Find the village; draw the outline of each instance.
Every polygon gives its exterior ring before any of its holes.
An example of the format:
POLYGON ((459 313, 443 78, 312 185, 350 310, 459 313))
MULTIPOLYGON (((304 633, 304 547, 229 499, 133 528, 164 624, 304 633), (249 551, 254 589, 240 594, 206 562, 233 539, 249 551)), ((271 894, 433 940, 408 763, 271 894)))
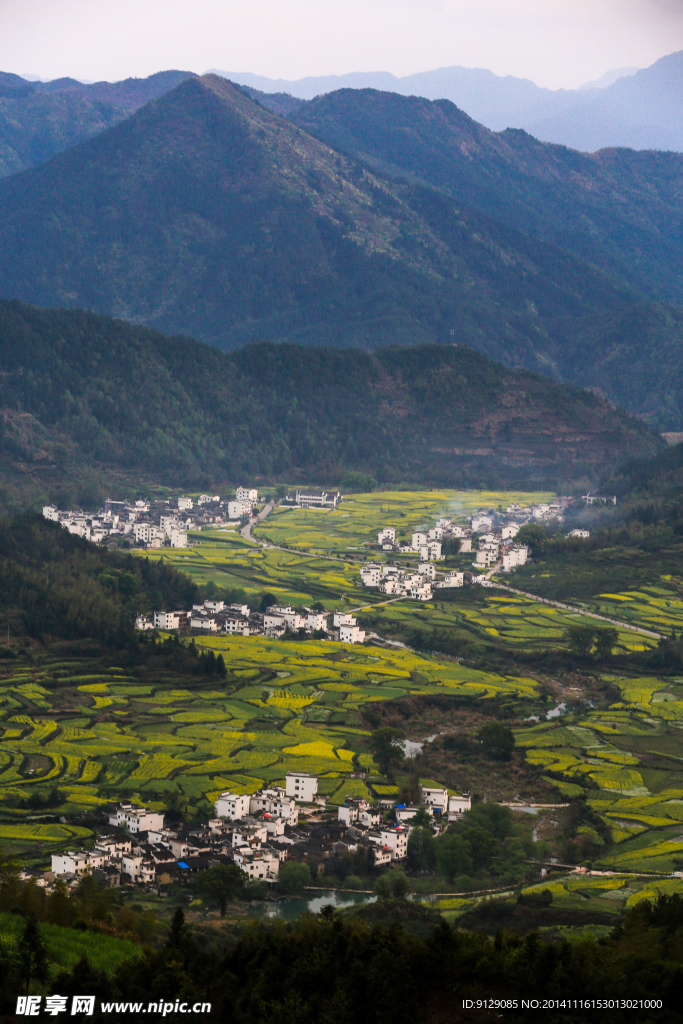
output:
POLYGON ((336 819, 326 811, 327 798, 318 794, 318 777, 305 772, 289 772, 283 786, 267 787, 251 794, 221 793, 214 802, 215 817, 200 825, 167 827, 164 813, 129 804, 120 804, 108 812, 109 829, 98 836, 92 848, 52 854, 51 870, 41 880, 48 887, 58 875, 74 886, 85 872, 106 887, 132 886, 144 888, 162 895, 175 883, 181 883, 218 864, 234 864, 251 880, 262 880, 270 887, 276 886, 280 864, 290 860, 308 865, 313 878, 325 875, 326 865, 340 854, 364 852, 368 869, 381 869, 406 860, 411 822, 422 810, 437 835, 471 808, 470 794, 450 794, 447 789, 421 787, 419 804, 409 806, 382 799, 374 805, 365 799, 349 797, 338 807, 336 819))
MULTIPOLYGON (((378 532, 375 548, 394 561, 369 561, 360 568, 361 583, 389 597, 431 601, 436 590, 488 583, 495 571, 509 572, 527 563, 530 548, 514 539, 526 523, 563 523, 566 510, 580 501, 589 506, 601 499, 589 494, 580 499, 566 497, 528 507, 513 503, 504 510, 481 510, 469 516, 465 526, 448 517, 438 518, 434 527, 413 533, 409 543, 398 543, 396 527, 387 526, 378 532), (437 569, 438 562, 473 553, 471 568, 437 569), (403 556, 403 562, 396 561, 395 556, 403 556)), ((258 516, 259 500, 258 489, 239 486, 233 499, 223 499, 218 495, 201 494, 197 499, 180 495, 174 503, 169 500, 108 501, 98 512, 62 511, 52 505, 43 507, 43 516, 76 535, 103 547, 188 548, 188 533, 232 524, 246 529, 269 511, 270 505, 258 516)), ((260 610, 219 600, 206 600, 187 609, 156 610, 152 615, 137 615, 135 626, 140 631, 154 630, 280 638, 286 635, 312 636, 350 644, 364 643, 367 635, 350 611, 327 612, 321 607, 298 609, 277 603, 260 610)), ((302 488, 282 499, 282 507, 335 510, 344 497, 338 492, 302 488)), ((588 538, 588 530, 574 529, 568 536, 588 538)))
POLYGON ((107 499, 103 508, 91 512, 80 510, 59 510, 53 505, 44 506, 42 512, 44 518, 58 523, 70 533, 103 547, 113 547, 158 549, 168 546, 175 548, 188 548, 188 533, 230 522, 238 525, 252 517, 259 501, 257 488, 238 487, 234 499, 223 499, 218 495, 201 494, 197 499, 181 495, 174 502, 162 499, 137 500, 132 502, 107 499))
MULTIPOLYGON (((412 569, 399 564, 372 562, 363 566, 360 573, 364 587, 377 588, 384 595, 404 596, 419 601, 433 600, 435 590, 488 582, 495 571, 509 572, 526 564, 529 557, 529 546, 514 541, 521 528, 531 522, 542 524, 554 520, 561 526, 568 508, 576 503, 576 498, 562 497, 553 502, 526 507, 513 503, 503 511, 481 510, 468 517, 469 526, 463 526, 446 517, 437 519, 435 526, 425 532, 414 532, 409 543, 398 543, 396 528, 387 526, 377 534, 377 547, 390 555, 418 556, 418 562, 412 569), (455 555, 474 554, 473 571, 446 569, 440 571, 435 564, 455 555)), ((588 530, 573 529, 568 535, 585 539, 590 535, 588 530)), ((581 500, 592 504, 588 495, 581 500)))

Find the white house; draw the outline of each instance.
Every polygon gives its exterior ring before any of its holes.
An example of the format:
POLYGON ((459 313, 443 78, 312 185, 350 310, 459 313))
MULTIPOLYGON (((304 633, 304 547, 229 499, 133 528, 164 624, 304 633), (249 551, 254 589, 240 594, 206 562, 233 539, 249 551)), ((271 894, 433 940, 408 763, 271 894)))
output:
POLYGON ((274 881, 279 871, 279 858, 272 850, 253 850, 248 847, 244 846, 236 848, 233 854, 235 864, 252 879, 264 879, 268 881, 274 881))
POLYGON ((402 582, 396 577, 388 577, 380 579, 379 588, 380 592, 387 595, 398 594, 403 593, 404 588, 402 582))
POLYGON ((177 611, 154 611, 154 628, 168 631, 182 628, 188 625, 188 614, 183 610, 177 611))
POLYGON ((292 828, 298 824, 298 811, 294 798, 287 796, 285 791, 281 787, 264 788, 251 795, 249 805, 249 814, 262 813, 284 819, 292 828))
POLYGON ((448 801, 448 818, 449 822, 455 821, 462 817, 463 814, 471 809, 471 798, 469 794, 462 794, 460 795, 450 795, 448 801))
POLYGON ((118 827, 125 825, 130 833, 134 834, 144 831, 163 828, 164 814, 130 804, 120 804, 114 811, 109 813, 109 824, 118 827))
POLYGON ((285 789, 286 795, 298 802, 308 803, 312 803, 317 792, 318 784, 318 780, 317 776, 302 772, 298 773, 294 772, 288 772, 285 777, 285 789))
POLYGON ((274 634, 281 634, 285 631, 287 624, 284 616, 267 610, 264 614, 263 624, 265 633, 274 634))
POLYGON ((237 520, 251 513, 251 504, 240 500, 228 501, 228 516, 229 520, 237 520))
POLYGON ((256 488, 252 488, 238 487, 236 491, 236 497, 237 501, 246 502, 251 505, 257 503, 258 499, 258 492, 256 488))
POLYGON ((340 642, 352 644, 359 643, 363 643, 366 635, 354 621, 354 625, 344 625, 340 627, 340 642))
POLYGON ((187 548, 188 544, 188 539, 187 532, 184 530, 173 526, 170 531, 170 546, 173 548, 187 548))
POLYGON ((435 580, 436 574, 436 570, 434 564, 431 562, 423 562, 418 567, 418 573, 422 576, 430 580, 435 580))
POLYGON ((336 508, 336 506, 341 499, 342 495, 338 492, 334 494, 330 492, 315 492, 301 489, 297 489, 296 494, 296 502, 298 506, 306 507, 336 508))
POLYGON ((566 537, 571 537, 583 539, 587 539, 590 535, 590 531, 583 529, 572 529, 566 537))
POLYGON ((381 566, 376 563, 369 563, 360 569, 361 580, 364 586, 369 587, 375 587, 379 585, 381 573, 381 566))
POLYGON ((529 549, 525 546, 514 546, 503 552, 502 557, 502 567, 504 571, 510 571, 518 566, 526 564, 529 549))
POLYGON ((193 507, 193 502, 191 498, 182 496, 178 498, 177 505, 179 511, 190 511, 193 507))
POLYGON ((448 790, 444 789, 429 787, 421 787, 421 802, 424 806, 429 807, 442 813, 447 812, 449 800, 448 790))
MULTIPOLYGON (((290 606, 281 606, 273 605, 268 608, 265 617, 278 617, 290 629, 294 631, 305 628, 306 620, 290 606)), ((276 628, 279 623, 275 623, 276 628)), ((264 626, 266 625, 264 617, 264 626)))
POLYGON ((88 854, 88 851, 69 851, 62 854, 53 854, 51 857, 51 870, 56 875, 81 875, 92 867, 88 854))
POLYGON ((53 505, 43 506, 42 513, 43 517, 51 521, 59 522, 59 512, 57 508, 53 505))
POLYGON ((239 795, 228 792, 223 792, 215 802, 215 813, 217 817, 227 819, 232 821, 242 819, 249 813, 250 799, 250 795, 239 795))
POLYGON ((176 516, 172 514, 169 514, 160 516, 160 527, 166 536, 170 537, 171 529, 174 528, 180 528, 180 523, 176 516))
POLYGON ((386 543, 393 545, 396 539, 396 532, 394 528, 386 527, 378 533, 378 544, 382 545, 386 543))
POLYGON ((350 613, 344 612, 334 612, 333 621, 334 628, 339 628, 344 625, 356 625, 356 618, 350 613))
POLYGON ((411 821, 418 812, 419 808, 415 806, 410 805, 408 806, 395 806, 394 813, 397 824, 403 825, 411 821))
POLYGON ((496 563, 497 559, 497 552, 487 548, 476 552, 475 561, 474 565, 478 568, 487 568, 496 563))
POLYGON ((391 861, 401 860, 407 857, 408 831, 400 826, 396 828, 381 828, 379 834, 381 845, 388 848, 391 852, 391 861))
POLYGON ((327 629, 329 614, 330 613, 309 611, 307 617, 307 628, 313 632, 327 629))
POLYGON ((438 588, 443 588, 464 587, 464 572, 447 572, 444 577, 443 581, 438 582, 434 585, 438 588))
POLYGON ((427 544, 429 539, 427 534, 422 532, 417 532, 412 534, 412 541, 411 546, 414 551, 419 551, 421 547, 427 544))
POLYGON ((516 536, 520 529, 520 525, 514 522, 502 527, 501 532, 501 536, 503 541, 512 539, 516 536))
POLYGON ((137 543, 143 543, 148 544, 157 538, 163 543, 165 536, 165 532, 161 529, 149 523, 135 523, 132 527, 132 531, 134 538, 137 543))
POLYGON ((190 620, 190 627, 194 630, 200 630, 206 632, 218 632, 219 628, 218 621, 214 613, 203 610, 198 611, 193 611, 190 620))
POLYGON ((440 560, 442 556, 442 546, 440 541, 430 540, 419 547, 420 559, 423 561, 436 560, 440 560))

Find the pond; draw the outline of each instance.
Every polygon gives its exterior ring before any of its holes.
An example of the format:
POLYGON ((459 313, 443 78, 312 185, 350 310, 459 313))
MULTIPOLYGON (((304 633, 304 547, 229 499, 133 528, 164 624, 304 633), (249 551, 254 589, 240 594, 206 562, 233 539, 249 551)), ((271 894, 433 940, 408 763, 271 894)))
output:
POLYGON ((248 916, 255 919, 276 919, 290 921, 295 920, 307 911, 316 915, 326 905, 332 905, 336 910, 348 907, 376 901, 377 897, 367 893, 358 893, 348 890, 317 890, 302 895, 282 898, 276 901, 264 901, 254 902, 249 906, 248 916))

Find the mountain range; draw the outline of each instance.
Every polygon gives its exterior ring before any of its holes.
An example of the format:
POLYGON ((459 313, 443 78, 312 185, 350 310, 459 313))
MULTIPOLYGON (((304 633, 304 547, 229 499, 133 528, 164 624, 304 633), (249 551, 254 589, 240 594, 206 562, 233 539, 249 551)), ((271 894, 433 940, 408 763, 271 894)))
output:
POLYGON ((17 302, 0 301, 2 372, 0 376, 0 505, 22 504, 37 497, 68 503, 101 500, 109 489, 151 482, 179 487, 216 487, 245 478, 338 484, 349 469, 369 473, 382 483, 421 482, 452 486, 535 485, 565 486, 571 481, 589 482, 627 457, 653 457, 665 444, 643 424, 591 393, 554 382, 538 374, 508 370, 462 345, 385 348, 377 352, 261 343, 227 353, 186 338, 170 337, 84 311, 37 310, 17 302))
POLYGON ((233 81, 265 93, 284 93, 305 101, 344 88, 377 90, 430 99, 448 99, 480 123, 495 131, 520 127, 539 139, 590 152, 607 147, 683 151, 683 50, 662 58, 650 67, 635 72, 631 69, 604 88, 598 84, 574 90, 551 90, 539 87, 529 80, 510 76, 500 77, 485 69, 450 67, 399 77, 383 72, 312 77, 296 80, 272 79, 250 73, 216 72, 233 81))
POLYGON ((117 123, 151 100, 167 92, 191 73, 168 70, 143 79, 129 79, 115 83, 103 82, 86 85, 73 79, 65 78, 47 82, 28 81, 15 74, 0 73, 0 178, 37 165, 75 144, 117 123))
POLYGON ((0 295, 44 306, 84 307, 229 348, 258 339, 371 348, 429 342, 466 344, 509 366, 523 366, 599 392, 664 429, 676 430, 683 420, 681 385, 683 312, 651 298, 678 300, 676 266, 681 246, 680 157, 627 154, 624 160, 588 158, 509 132, 496 137, 451 106, 369 93, 341 92, 293 112, 300 124, 271 112, 219 76, 190 77, 117 124, 36 167, 0 181, 0 295))

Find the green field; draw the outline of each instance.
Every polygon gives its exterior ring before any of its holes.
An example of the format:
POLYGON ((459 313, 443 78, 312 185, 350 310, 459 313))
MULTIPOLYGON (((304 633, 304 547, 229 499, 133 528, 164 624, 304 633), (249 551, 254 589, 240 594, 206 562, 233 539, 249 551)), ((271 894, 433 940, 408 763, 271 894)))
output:
POLYGON ((397 531, 397 540, 404 543, 410 540, 412 533, 420 529, 433 526, 436 519, 445 516, 462 521, 479 509, 504 508, 515 502, 524 505, 546 501, 553 496, 549 492, 453 491, 411 491, 407 492, 378 492, 348 496, 335 510, 277 508, 254 532, 255 537, 269 543, 308 551, 345 554, 361 551, 366 543, 376 543, 378 530, 392 525, 397 531))
MULTIPOLYGON (((62 970, 71 970, 83 956, 87 956, 90 964, 95 970, 113 972, 120 963, 140 954, 140 948, 135 942, 92 930, 83 930, 42 922, 39 926, 41 935, 45 943, 51 973, 55 974, 62 970)), ((17 943, 25 927, 25 917, 11 913, 0 913, 0 933, 11 950, 17 943)))
MULTIPOLYGON (((352 771, 368 771, 363 790, 388 785, 358 742, 367 735, 357 712, 364 703, 412 695, 449 694, 487 699, 503 695, 512 699, 534 696, 534 680, 501 676, 401 650, 360 649, 325 641, 300 644, 254 638, 202 638, 198 643, 223 654, 230 671, 224 686, 208 688, 200 682, 182 689, 169 685, 143 687, 115 672, 61 677, 60 685, 47 688, 40 683, 56 674, 50 665, 32 679, 33 694, 40 697, 40 708, 35 707, 24 683, 6 682, 0 686, 0 775, 5 813, 30 790, 56 786, 67 795, 60 812, 70 814, 98 807, 108 799, 135 798, 160 807, 171 793, 212 800, 224 788, 247 792, 266 782, 282 782, 288 770, 312 771, 323 777, 323 791, 339 801, 361 780, 349 780, 352 771)), ((16 822, 0 824, 0 838, 21 843, 56 843, 90 833, 77 827, 16 822)))
POLYGON ((188 573, 198 584, 205 585, 211 582, 222 590, 243 591, 242 600, 247 601, 266 592, 271 593, 279 602, 297 605, 319 601, 333 608, 344 593, 368 600, 368 593, 361 585, 358 568, 342 561, 306 556, 294 552, 263 548, 259 545, 250 545, 238 535, 227 530, 214 530, 191 535, 193 548, 144 552, 152 560, 163 559, 188 573))
POLYGON ((556 782, 560 792, 571 795, 564 787, 569 784, 579 788, 609 831, 613 844, 596 858, 600 864, 617 870, 669 872, 683 867, 683 745, 680 738, 683 725, 683 680, 648 678, 628 679, 613 677, 609 681, 620 689, 623 699, 603 709, 590 710, 585 716, 573 716, 570 723, 544 723, 518 730, 516 743, 526 749, 527 760, 542 769, 549 780, 556 782))
MULTIPOLYGON (((444 600, 437 589, 434 601, 422 603, 403 601, 369 609, 360 617, 364 623, 381 634, 402 636, 402 631, 415 627, 432 630, 443 630, 451 637, 482 645, 492 645, 535 651, 568 647, 564 632, 570 627, 587 621, 583 615, 539 603, 527 598, 490 589, 473 591, 469 588, 463 588, 449 601, 444 600)), ((647 650, 657 642, 627 629, 620 629, 616 650, 625 653, 647 650)))

